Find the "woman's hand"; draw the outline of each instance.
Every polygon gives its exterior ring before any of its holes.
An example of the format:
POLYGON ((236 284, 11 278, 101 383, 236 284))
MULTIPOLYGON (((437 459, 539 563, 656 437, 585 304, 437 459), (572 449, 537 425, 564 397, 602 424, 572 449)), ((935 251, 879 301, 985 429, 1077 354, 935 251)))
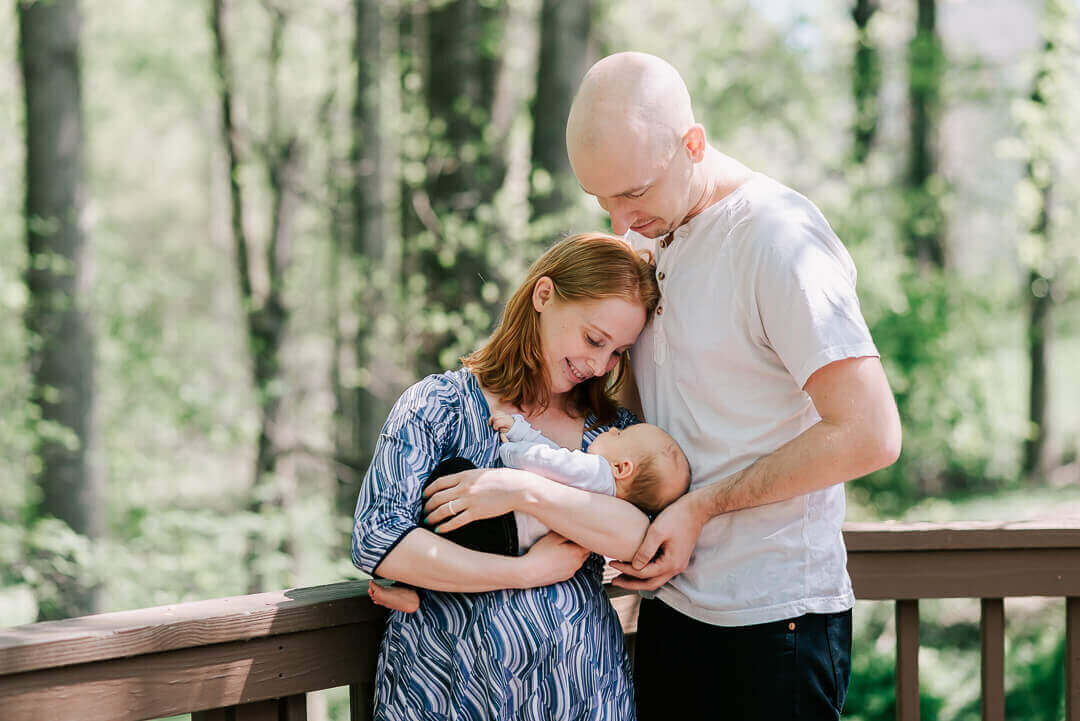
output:
POLYGON ((533 545, 521 559, 527 564, 525 587, 535 587, 548 585, 564 581, 572 577, 581 567, 591 552, 587 549, 554 532, 549 532, 533 545))
POLYGON ((475 520, 499 516, 515 509, 521 493, 527 484, 520 474, 514 473, 512 469, 471 469, 439 478, 423 492, 427 500, 424 507, 426 525, 433 526, 436 533, 445 533, 461 527, 475 520))

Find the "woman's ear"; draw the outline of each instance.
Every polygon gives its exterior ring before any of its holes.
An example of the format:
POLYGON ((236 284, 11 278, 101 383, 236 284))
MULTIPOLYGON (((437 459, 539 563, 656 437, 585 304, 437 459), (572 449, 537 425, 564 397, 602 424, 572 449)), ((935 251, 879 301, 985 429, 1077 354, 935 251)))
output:
POLYGON ((624 480, 631 477, 634 472, 635 466, 634 461, 627 459, 612 464, 612 469, 613 475, 616 480, 624 480))
POLYGON ((543 276, 538 279, 533 288, 532 297, 534 308, 537 312, 541 312, 545 306, 549 304, 555 297, 553 280, 547 276, 543 276))

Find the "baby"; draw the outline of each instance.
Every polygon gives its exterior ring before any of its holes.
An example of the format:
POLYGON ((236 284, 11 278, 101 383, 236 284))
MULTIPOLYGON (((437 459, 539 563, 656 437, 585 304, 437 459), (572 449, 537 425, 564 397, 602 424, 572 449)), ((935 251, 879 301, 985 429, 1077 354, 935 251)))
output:
MULTIPOLYGON (((490 420, 491 426, 500 433, 503 442, 499 451, 503 465, 532 472, 558 482, 588 491, 613 495, 634 504, 653 516, 687 491, 690 479, 689 465, 684 453, 673 438, 657 426, 641 423, 623 429, 613 428, 597 436, 585 451, 562 448, 535 429, 519 414, 495 413, 490 420)), ((517 527, 518 553, 522 553, 550 530, 533 517, 516 511, 513 515, 517 527)))

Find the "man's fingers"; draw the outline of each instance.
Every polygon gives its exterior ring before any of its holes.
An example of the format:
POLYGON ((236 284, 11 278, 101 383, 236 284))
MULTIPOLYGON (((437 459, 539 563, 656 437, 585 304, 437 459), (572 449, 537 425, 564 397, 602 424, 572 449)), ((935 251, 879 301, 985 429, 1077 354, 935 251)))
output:
POLYGON ((650 529, 642 543, 638 549, 632 561, 632 565, 639 570, 643 568, 652 561, 664 539, 660 538, 659 534, 655 534, 650 527, 650 529))
POLYGON ((641 579, 652 579, 659 575, 666 575, 670 576, 674 575, 673 570, 667 564, 660 561, 650 563, 639 569, 632 565, 616 561, 612 561, 610 565, 624 575, 641 579))
POLYGON ((675 574, 667 574, 649 579, 640 579, 631 577, 625 574, 614 577, 611 583, 615 586, 629 590, 656 590, 668 582, 675 574))

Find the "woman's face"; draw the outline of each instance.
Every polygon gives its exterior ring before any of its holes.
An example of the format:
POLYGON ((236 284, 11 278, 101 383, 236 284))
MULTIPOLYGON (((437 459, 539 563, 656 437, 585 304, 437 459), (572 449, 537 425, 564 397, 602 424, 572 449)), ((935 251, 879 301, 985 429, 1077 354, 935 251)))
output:
POLYGON ((646 320, 645 308, 641 304, 617 297, 594 300, 562 301, 555 295, 551 280, 545 276, 537 282, 533 295, 533 305, 540 315, 540 330, 543 356, 548 373, 551 393, 555 395, 568 392, 578 384, 595 376, 603 376, 614 368, 620 357, 633 343, 643 328, 646 320))

